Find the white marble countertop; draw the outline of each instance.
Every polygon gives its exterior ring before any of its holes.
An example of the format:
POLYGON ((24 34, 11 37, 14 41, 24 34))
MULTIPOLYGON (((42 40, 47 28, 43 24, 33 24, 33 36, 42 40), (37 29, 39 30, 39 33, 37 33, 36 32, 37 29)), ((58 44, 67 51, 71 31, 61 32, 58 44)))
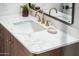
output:
MULTIPOLYGON (((71 36, 71 35, 68 34, 63 32, 63 31, 56 29, 57 30, 57 34, 51 34, 46 31, 48 30, 45 30, 38 32, 31 33, 31 35, 23 34, 25 33, 20 34, 15 32, 12 28, 12 24, 11 26, 12 22, 27 21, 27 19, 26 21, 27 17, 23 17, 19 15, 11 15, 9 16, 4 16, 0 17, 0 24, 1 24, 15 37, 18 41, 24 45, 24 47, 28 49, 31 53, 38 54, 52 50, 54 50, 54 49, 62 47, 68 45, 73 44, 79 42, 79 39, 71 36)), ((33 19, 34 19, 34 22, 36 18, 31 16, 28 16, 33 19)))

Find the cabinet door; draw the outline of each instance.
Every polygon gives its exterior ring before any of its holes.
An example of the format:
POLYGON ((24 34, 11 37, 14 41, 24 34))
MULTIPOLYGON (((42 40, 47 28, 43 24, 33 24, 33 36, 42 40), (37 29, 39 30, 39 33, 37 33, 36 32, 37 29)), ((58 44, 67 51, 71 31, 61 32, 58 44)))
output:
POLYGON ((16 49, 17 51, 16 46, 16 44, 14 38, 9 32, 8 30, 4 28, 4 42, 3 40, 4 44, 4 52, 6 56, 14 56, 16 53, 16 49))
POLYGON ((32 52, 31 54, 27 49, 27 48, 24 47, 18 40, 14 38, 14 43, 17 45, 15 46, 16 50, 15 51, 17 56, 32 56, 32 52))
POLYGON ((4 46, 4 50, 3 50, 6 56, 14 56, 15 55, 16 47, 15 49, 16 45, 14 42, 15 41, 13 36, 10 34, 8 30, 3 27, 4 33, 4 42, 3 40, 4 46))
POLYGON ((0 23, 0 55, 3 55, 1 56, 5 55, 4 50, 4 29, 0 23))
POLYGON ((10 34, 4 27, 4 45, 5 43, 4 47, 4 51, 6 55, 10 55, 10 49, 11 51, 10 46, 10 40, 11 42, 10 38, 10 34))
POLYGON ((11 36, 11 40, 10 49, 11 49, 10 54, 12 56, 28 56, 32 55, 20 42, 13 36, 11 36))
POLYGON ((10 47, 11 51, 10 49, 10 55, 12 56, 16 56, 17 54, 17 50, 18 52, 16 40, 11 34, 11 38, 10 47))

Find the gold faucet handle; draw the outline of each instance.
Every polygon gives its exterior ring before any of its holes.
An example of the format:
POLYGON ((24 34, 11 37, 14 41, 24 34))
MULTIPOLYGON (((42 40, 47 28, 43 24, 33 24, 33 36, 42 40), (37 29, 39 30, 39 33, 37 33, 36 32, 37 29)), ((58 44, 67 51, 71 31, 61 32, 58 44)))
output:
POLYGON ((45 25, 48 26, 49 26, 49 21, 47 19, 45 25))
POLYGON ((42 21, 41 20, 39 15, 37 15, 38 19, 38 22, 42 21))
POLYGON ((45 22, 44 17, 43 15, 41 22, 43 25, 45 22))

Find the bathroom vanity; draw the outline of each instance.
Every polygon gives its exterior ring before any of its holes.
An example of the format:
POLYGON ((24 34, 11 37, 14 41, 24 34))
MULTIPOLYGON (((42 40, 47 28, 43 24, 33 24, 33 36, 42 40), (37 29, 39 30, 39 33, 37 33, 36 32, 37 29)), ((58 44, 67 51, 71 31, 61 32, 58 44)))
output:
POLYGON ((0 55, 17 56, 58 56, 62 55, 62 50, 61 46, 62 47, 72 44, 79 42, 79 39, 76 38, 71 36, 71 35, 68 34, 63 32, 63 31, 60 30, 55 28, 57 30, 57 34, 51 34, 47 32, 47 30, 42 27, 41 26, 38 22, 37 24, 38 21, 36 20, 38 19, 30 15, 29 16, 25 18, 19 15, 10 15, 8 16, 2 16, 0 19, 0 49, 1 47, 0 52, 1 54, 0 55), (29 22, 32 20, 34 22, 29 22))
MULTIPOLYGON (((79 51, 79 38, 78 33, 79 33, 78 29, 72 27, 72 26, 74 19, 74 8, 75 4, 73 3, 52 3, 48 4, 50 3, 45 3, 44 5, 39 3, 35 5, 36 9, 40 9, 40 11, 36 10, 32 8, 29 8, 29 12, 30 10, 28 17, 22 17, 22 15, 18 14, 13 14, 7 15, 7 14, 3 16, 0 16, 0 56, 61 56, 66 55, 64 56, 68 55, 66 56, 72 55, 79 55, 78 49, 79 51), (68 48, 68 50, 65 49, 68 48), (78 52, 78 54, 76 53, 77 52, 78 52), (65 26, 64 24, 65 22, 65 26), (66 25, 67 23, 67 27, 66 25), (60 21, 57 21, 58 20, 60 21), (63 22, 60 22, 61 21, 63 22)), ((12 5, 11 7, 13 8, 12 5)), ((32 7, 34 7, 33 5, 32 7)))

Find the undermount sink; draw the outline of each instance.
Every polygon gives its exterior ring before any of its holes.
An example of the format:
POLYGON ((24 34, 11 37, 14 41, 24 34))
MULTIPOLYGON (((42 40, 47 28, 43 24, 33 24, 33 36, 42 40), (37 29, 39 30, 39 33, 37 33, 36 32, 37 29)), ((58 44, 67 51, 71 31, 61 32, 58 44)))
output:
POLYGON ((45 30, 45 28, 44 28, 37 23, 31 20, 29 21, 25 21, 17 22, 13 23, 13 26, 16 33, 24 33, 29 34, 35 32, 37 32, 45 30))

